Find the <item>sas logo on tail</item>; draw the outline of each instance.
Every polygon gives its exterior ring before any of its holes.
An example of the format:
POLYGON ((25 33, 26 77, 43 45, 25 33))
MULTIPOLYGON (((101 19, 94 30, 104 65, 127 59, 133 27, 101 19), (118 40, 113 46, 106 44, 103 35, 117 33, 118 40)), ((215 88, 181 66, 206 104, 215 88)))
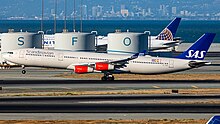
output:
POLYGON ((204 56, 206 52, 207 51, 195 51, 194 53, 194 50, 189 50, 188 53, 188 55, 186 55, 186 58, 196 58, 200 59, 204 58, 204 56))
POLYGON ((166 40, 173 41, 173 37, 172 32, 168 29, 167 28, 165 29, 160 33, 156 39, 161 40, 166 40))

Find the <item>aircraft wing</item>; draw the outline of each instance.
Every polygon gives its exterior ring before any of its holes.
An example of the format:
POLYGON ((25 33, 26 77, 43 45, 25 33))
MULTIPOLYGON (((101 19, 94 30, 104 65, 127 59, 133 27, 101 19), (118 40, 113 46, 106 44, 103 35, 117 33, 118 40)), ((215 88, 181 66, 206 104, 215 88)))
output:
POLYGON ((144 54, 142 53, 137 53, 127 58, 119 60, 113 61, 106 61, 94 62, 90 63, 92 62, 84 63, 75 63, 68 66, 67 69, 73 69, 86 67, 92 69, 100 71, 114 70, 116 68, 122 68, 127 66, 125 64, 129 63, 128 62, 128 61, 138 58, 139 54, 142 55, 140 54, 144 54))
POLYGON ((114 61, 109 62, 109 63, 114 64, 122 64, 126 63, 131 60, 138 58, 138 56, 145 56, 146 52, 146 50, 143 51, 139 53, 137 53, 128 58, 120 60, 114 61))

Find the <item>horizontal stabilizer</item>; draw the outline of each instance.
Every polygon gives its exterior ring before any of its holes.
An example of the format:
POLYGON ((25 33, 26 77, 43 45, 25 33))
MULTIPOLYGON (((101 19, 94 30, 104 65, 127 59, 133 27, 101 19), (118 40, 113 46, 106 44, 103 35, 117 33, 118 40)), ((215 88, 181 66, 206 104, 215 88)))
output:
POLYGON ((189 66, 193 68, 197 68, 202 66, 209 65, 212 63, 210 62, 202 62, 190 61, 189 64, 189 66))

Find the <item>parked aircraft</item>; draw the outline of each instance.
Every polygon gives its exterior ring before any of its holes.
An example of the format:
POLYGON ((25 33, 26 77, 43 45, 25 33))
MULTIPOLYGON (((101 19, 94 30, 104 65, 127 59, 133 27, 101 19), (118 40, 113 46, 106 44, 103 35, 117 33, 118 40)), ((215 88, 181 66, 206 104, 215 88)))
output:
POLYGON ((76 73, 80 74, 87 73, 100 72, 105 73, 101 80, 114 80, 113 73, 123 73, 146 74, 156 74, 176 72, 204 66, 211 63, 203 60, 216 34, 210 33, 206 33, 200 38, 187 50, 175 58, 151 57, 153 56, 145 55, 142 53, 138 53, 134 55, 125 55, 100 53, 84 52, 79 52, 56 50, 49 50, 29 48, 27 49, 18 49, 3 53, 2 56, 6 61, 22 65, 23 68, 22 73, 25 74, 26 72, 24 67, 28 66, 41 67, 47 67, 68 69, 72 70, 76 73))
MULTIPOLYGON (((182 42, 179 40, 175 40, 174 38, 176 34, 177 29, 181 20, 181 18, 175 18, 160 32, 162 33, 160 33, 156 36, 150 36, 148 40, 148 47, 149 51, 164 50, 170 48, 172 48, 179 45, 182 42)), ((97 44, 98 46, 108 44, 108 37, 106 36, 98 36, 97 39, 97 44)))
POLYGON ((148 47, 150 51, 152 51, 164 49, 171 48, 175 46, 177 46, 182 42, 178 41, 175 41, 174 37, 175 37, 177 29, 181 20, 181 18, 174 18, 172 22, 171 21, 169 25, 168 23, 168 25, 161 33, 156 36, 151 36, 149 41, 148 42, 148 47))

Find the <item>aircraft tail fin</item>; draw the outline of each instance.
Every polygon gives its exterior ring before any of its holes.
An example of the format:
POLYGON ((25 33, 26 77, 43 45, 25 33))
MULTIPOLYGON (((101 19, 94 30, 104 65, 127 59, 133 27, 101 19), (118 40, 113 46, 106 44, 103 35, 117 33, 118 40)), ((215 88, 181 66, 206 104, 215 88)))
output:
POLYGON ((190 48, 175 58, 185 59, 192 60, 203 60, 206 54, 207 53, 210 46, 213 41, 216 34, 214 33, 206 33, 200 37, 190 48))
POLYGON ((210 119, 206 124, 220 124, 220 116, 219 115, 215 115, 217 116, 214 116, 211 118, 210 119))
POLYGON ((174 20, 170 23, 169 24, 156 38, 158 40, 166 40, 173 41, 174 38, 178 27, 181 20, 181 18, 175 17, 177 18, 173 19, 174 20))

